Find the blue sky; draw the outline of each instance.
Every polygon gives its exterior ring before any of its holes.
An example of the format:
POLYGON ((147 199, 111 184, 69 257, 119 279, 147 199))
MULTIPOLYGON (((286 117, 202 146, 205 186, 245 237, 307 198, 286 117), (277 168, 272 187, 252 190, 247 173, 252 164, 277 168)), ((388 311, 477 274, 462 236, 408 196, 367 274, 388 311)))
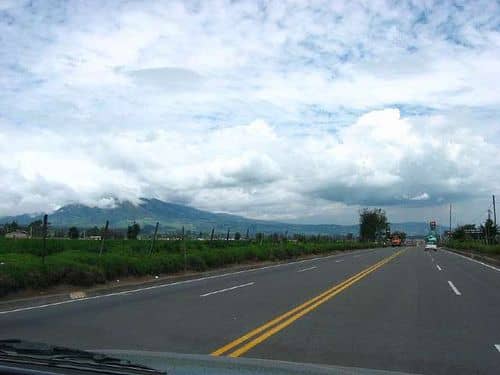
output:
POLYGON ((355 223, 358 210, 366 205, 386 207, 392 221, 446 219, 449 202, 455 205, 455 223, 483 219, 492 193, 499 192, 500 110, 500 8, 496 1, 445 2, 266 1, 165 1, 0 1, 0 173, 2 177, 0 215, 53 210, 71 201, 106 207, 115 198, 136 201, 140 197, 154 197, 216 211, 297 222, 355 223))

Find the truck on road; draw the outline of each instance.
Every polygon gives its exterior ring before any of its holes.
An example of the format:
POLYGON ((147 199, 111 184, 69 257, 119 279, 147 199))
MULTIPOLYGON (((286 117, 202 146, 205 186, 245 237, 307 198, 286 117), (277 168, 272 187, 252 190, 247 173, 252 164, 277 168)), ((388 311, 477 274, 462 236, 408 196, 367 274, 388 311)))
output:
POLYGON ((439 235, 436 229, 436 222, 431 220, 430 225, 430 230, 428 234, 426 235, 425 240, 425 246, 424 250, 426 251, 431 250, 437 251, 437 249, 439 241, 439 235))

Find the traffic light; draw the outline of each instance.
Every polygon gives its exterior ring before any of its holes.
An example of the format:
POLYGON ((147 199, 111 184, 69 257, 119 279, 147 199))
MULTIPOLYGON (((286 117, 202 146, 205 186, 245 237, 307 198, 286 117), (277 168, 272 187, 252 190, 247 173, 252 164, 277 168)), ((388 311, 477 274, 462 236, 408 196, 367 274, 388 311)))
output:
POLYGON ((436 228, 436 221, 431 221, 430 224, 430 228, 431 230, 435 230, 436 228))

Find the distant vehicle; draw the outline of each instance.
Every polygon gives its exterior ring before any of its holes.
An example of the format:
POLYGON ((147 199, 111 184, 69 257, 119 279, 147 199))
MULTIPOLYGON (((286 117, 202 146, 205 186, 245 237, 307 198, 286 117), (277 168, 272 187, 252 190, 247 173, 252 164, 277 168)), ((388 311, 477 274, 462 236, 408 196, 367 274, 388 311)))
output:
POLYGON ((402 245, 402 241, 400 237, 397 235, 393 235, 391 238, 391 246, 400 246, 402 245))
POLYGON ((423 249, 426 251, 431 251, 429 250, 437 251, 437 245, 435 244, 426 244, 425 248, 423 249))
POLYGON ((427 242, 427 240, 425 246, 424 250, 427 251, 432 250, 437 251, 437 243, 431 242, 427 242))
POLYGON ((427 251, 432 250, 437 251, 438 244, 439 240, 439 235, 436 230, 437 225, 435 221, 431 221, 430 224, 430 230, 428 234, 425 238, 425 246, 424 250, 427 251))

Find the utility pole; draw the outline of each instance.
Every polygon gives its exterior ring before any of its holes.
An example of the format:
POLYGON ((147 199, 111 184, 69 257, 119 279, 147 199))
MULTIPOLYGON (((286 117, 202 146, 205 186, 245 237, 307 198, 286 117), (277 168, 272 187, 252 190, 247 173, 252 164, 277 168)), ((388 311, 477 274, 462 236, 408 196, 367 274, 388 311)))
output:
POLYGON ((108 229, 109 223, 109 221, 107 220, 105 225, 103 233, 102 232, 101 245, 99 255, 100 256, 101 256, 104 248, 104 244, 108 229))
POLYGON ((42 261, 43 265, 45 263, 46 249, 47 228, 48 224, 48 216, 46 213, 43 218, 43 248, 42 261))
POLYGON ((152 239, 150 249, 150 255, 152 254, 154 250, 154 246, 156 238, 159 225, 159 221, 158 223, 157 221, 154 233, 152 239))
POLYGON ((185 242, 185 238, 184 233, 185 235, 184 225, 182 228, 182 240, 181 238, 183 248, 184 256, 184 272, 188 271, 187 270, 187 252, 185 242))
POLYGON ((214 237, 214 232, 215 228, 212 228, 210 239, 210 241, 213 241, 214 237))
POLYGON ((495 195, 492 195, 493 205, 493 210, 494 226, 496 227, 497 224, 496 219, 496 210, 495 195))
POLYGON ((449 235, 451 238, 452 224, 452 205, 450 202, 449 211, 449 235))
POLYGON ((491 219, 491 211, 492 210, 488 209, 488 219, 484 226, 485 230, 486 243, 487 245, 489 244, 489 240, 488 225, 487 225, 491 219))
POLYGON ((230 229, 228 228, 227 232, 226 241, 230 241, 229 240, 230 229))

